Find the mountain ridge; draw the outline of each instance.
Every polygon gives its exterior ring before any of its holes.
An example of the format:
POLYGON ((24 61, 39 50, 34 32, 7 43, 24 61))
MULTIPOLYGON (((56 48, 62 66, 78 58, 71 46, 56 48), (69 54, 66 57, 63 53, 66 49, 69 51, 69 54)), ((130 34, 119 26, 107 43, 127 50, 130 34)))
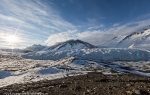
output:
POLYGON ((48 50, 66 50, 79 49, 87 49, 98 48, 98 47, 88 43, 80 40, 78 38, 77 40, 71 39, 72 40, 68 40, 64 42, 61 42, 49 47, 48 50))
POLYGON ((149 44, 148 39, 149 41, 150 35, 150 29, 143 29, 140 31, 134 32, 130 34, 126 35, 118 36, 118 35, 114 37, 110 40, 102 44, 105 46, 111 48, 136 48, 137 47, 144 48, 146 47, 141 47, 142 44, 149 44))

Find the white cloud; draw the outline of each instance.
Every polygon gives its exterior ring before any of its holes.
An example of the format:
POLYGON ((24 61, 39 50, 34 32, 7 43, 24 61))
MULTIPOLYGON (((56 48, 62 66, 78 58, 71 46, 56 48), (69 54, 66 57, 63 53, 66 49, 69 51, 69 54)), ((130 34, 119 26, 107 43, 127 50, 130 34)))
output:
POLYGON ((111 36, 112 38, 112 34, 106 33, 102 31, 98 30, 99 31, 85 31, 81 33, 76 30, 70 30, 66 32, 62 32, 60 33, 54 34, 50 36, 49 37, 45 42, 46 43, 50 46, 60 42, 63 42, 67 40, 74 39, 79 39, 90 43, 95 45, 99 45, 99 43, 103 43, 101 42, 106 41, 106 37, 110 38, 111 36))
POLYGON ((50 46, 60 42, 63 42, 67 40, 74 39, 76 38, 77 32, 76 30, 70 30, 66 32, 57 33, 49 36, 49 38, 44 42, 46 43, 50 46))
POLYGON ((94 45, 99 45, 104 42, 108 40, 109 40, 109 37, 110 39, 113 35, 114 34, 104 32, 104 31, 97 30, 95 31, 85 31, 81 33, 78 33, 77 35, 77 39, 81 39, 82 40, 90 43, 94 45))
POLYGON ((150 28, 150 24, 147 23, 150 23, 150 19, 148 20, 140 21, 127 23, 123 25, 121 25, 114 27, 111 28, 106 30, 89 30, 80 32, 76 30, 73 31, 75 32, 64 32, 56 34, 51 35, 46 42, 50 44, 50 43, 55 44, 55 43, 65 41, 69 39, 79 39, 90 43, 94 45, 100 45, 105 42, 112 39, 114 37, 119 35, 121 36, 128 35, 139 30, 146 28, 150 28), (73 34, 73 38, 72 36, 73 34))
POLYGON ((119 26, 121 24, 119 23, 115 23, 114 22, 113 27, 119 26))
POLYGON ((88 30, 101 28, 101 27, 105 27, 104 26, 103 24, 99 24, 101 25, 89 27, 88 30))

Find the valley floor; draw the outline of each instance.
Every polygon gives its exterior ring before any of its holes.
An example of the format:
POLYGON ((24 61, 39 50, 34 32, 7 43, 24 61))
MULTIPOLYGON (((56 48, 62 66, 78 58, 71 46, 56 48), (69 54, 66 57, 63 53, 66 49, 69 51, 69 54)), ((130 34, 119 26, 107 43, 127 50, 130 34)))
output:
POLYGON ((37 95, 139 95, 150 95, 150 78, 132 74, 124 73, 125 74, 111 75, 105 75, 100 72, 89 72, 88 74, 75 76, 71 76, 63 78, 52 80, 42 80, 38 82, 29 83, 23 84, 14 84, 4 87, 0 88, 0 95, 12 95, 16 93, 19 93, 23 95, 30 95, 28 94, 37 95))

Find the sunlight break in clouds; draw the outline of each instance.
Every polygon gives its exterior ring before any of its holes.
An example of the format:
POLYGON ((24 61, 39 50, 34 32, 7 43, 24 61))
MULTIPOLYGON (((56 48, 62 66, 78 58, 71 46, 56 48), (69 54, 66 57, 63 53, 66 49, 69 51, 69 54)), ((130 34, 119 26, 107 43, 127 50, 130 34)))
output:
MULTIPOLYGON (((8 34, 10 33, 15 34, 16 30, 17 32, 16 34, 20 35, 21 39, 22 37, 22 42, 15 47, 23 48, 30 45, 35 44, 40 44, 44 42, 50 34, 58 33, 61 31, 67 31, 70 29, 75 29, 75 27, 70 23, 62 19, 57 11, 52 7, 54 5, 48 1, 47 2, 42 0, 1 0, 0 5, 0 21, 1 19, 0 26, 0 36, 4 34, 8 34), (20 23, 21 22, 22 22, 20 26, 19 25, 20 23), (18 30, 17 29, 18 27, 18 30)), ((0 40, 1 47, 2 46, 8 48, 10 47, 2 40, 0 40)), ((1 36, 0 39, 2 38, 1 36)))

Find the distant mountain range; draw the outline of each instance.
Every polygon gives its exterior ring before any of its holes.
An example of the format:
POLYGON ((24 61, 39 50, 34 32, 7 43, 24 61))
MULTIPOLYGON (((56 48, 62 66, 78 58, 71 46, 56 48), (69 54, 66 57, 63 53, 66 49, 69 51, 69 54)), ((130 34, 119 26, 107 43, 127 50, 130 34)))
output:
POLYGON ((107 60, 114 61, 145 61, 150 60, 150 51, 143 49, 131 49, 134 48, 136 46, 140 46, 141 44, 146 43, 148 44, 148 39, 150 34, 149 30, 144 30, 140 32, 136 32, 126 36, 119 36, 115 37, 111 40, 105 43, 104 45, 111 48, 108 48, 104 48, 95 46, 83 41, 79 40, 70 40, 63 42, 58 43, 52 46, 47 47, 47 46, 38 45, 34 45, 26 49, 30 49, 30 51, 34 51, 35 52, 26 53, 21 55, 23 58, 39 60, 58 60, 62 58, 69 57, 81 58, 84 59, 89 60, 94 60, 109 61, 107 60), (114 48, 111 47, 116 47, 114 48))
POLYGON ((34 51, 38 51, 45 50, 50 47, 46 46, 45 46, 38 44, 40 45, 33 44, 35 45, 30 46, 25 48, 25 50, 34 51))
POLYGON ((25 47, 26 50, 35 51, 44 51, 42 50, 46 51, 48 50, 49 51, 54 50, 52 51, 59 50, 66 50, 81 49, 88 49, 97 48, 99 47, 90 44, 86 42, 79 40, 69 40, 65 42, 61 42, 56 44, 52 46, 47 47, 49 46, 37 45, 33 45, 26 48, 25 47))
POLYGON ((132 33, 124 36, 116 36, 108 41, 102 44, 101 46, 104 46, 110 48, 144 48, 149 49, 150 47, 150 41, 149 43, 150 39, 150 29, 143 29, 143 30, 135 32, 132 33))
POLYGON ((137 31, 127 35, 118 36, 120 35, 118 35, 108 41, 103 43, 98 46, 95 46, 86 42, 79 40, 70 40, 63 42, 58 43, 52 46, 35 45, 30 46, 26 48, 25 49, 25 50, 36 51, 48 51, 46 50, 50 51, 53 50, 51 51, 62 50, 67 50, 80 49, 84 49, 101 48, 137 48, 150 49, 150 29, 142 29, 144 30, 137 31))

